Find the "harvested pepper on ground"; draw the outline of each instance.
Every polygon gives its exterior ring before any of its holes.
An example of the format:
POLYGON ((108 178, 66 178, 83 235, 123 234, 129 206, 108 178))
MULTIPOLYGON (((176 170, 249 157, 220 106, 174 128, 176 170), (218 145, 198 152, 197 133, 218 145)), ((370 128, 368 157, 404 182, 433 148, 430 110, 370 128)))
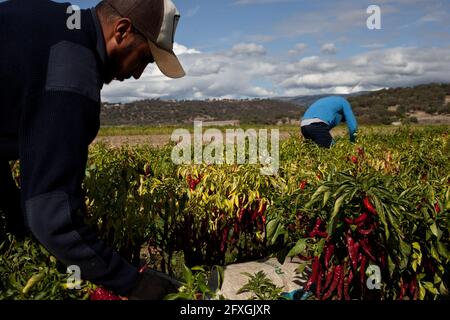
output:
POLYGON ((90 294, 90 300, 122 300, 120 297, 115 295, 111 292, 105 289, 100 287, 101 288, 98 288, 90 294))

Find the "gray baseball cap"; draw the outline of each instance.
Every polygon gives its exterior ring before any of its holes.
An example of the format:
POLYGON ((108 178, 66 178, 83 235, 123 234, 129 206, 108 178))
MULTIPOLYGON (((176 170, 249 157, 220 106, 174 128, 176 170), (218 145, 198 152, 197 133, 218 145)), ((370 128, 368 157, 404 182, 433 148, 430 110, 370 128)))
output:
POLYGON ((134 27, 147 38, 151 52, 154 58, 156 63, 163 74, 171 78, 180 78, 185 76, 185 72, 173 50, 174 39, 178 22, 180 18, 180 14, 173 2, 170 0, 103 0, 118 12, 121 16, 129 18, 132 22, 134 27))

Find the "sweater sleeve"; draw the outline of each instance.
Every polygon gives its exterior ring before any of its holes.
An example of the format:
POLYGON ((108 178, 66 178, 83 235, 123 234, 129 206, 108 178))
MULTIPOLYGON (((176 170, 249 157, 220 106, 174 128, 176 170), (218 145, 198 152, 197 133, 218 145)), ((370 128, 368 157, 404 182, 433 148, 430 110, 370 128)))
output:
POLYGON ((83 210, 84 198, 81 186, 84 176, 89 144, 95 135, 98 125, 99 106, 87 98, 75 93, 54 91, 45 93, 35 99, 25 117, 20 142, 21 175, 22 183, 22 198, 27 225, 36 238, 54 255, 67 266, 75 265, 80 268, 82 278, 102 285, 120 294, 127 295, 137 278, 137 270, 98 238, 94 230, 85 224, 83 210))
POLYGON ((358 128, 357 121, 355 117, 350 104, 348 101, 344 101, 343 104, 343 112, 345 119, 349 132, 350 139, 353 143, 355 140, 355 134, 358 128))

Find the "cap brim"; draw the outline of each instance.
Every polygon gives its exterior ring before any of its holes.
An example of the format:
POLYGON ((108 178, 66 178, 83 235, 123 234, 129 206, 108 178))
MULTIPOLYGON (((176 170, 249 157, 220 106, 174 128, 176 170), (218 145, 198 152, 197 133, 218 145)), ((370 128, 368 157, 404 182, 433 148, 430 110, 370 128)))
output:
POLYGON ((181 78, 185 76, 185 72, 178 59, 173 51, 167 51, 159 47, 152 41, 148 41, 150 48, 151 52, 156 63, 161 72, 168 77, 173 78, 181 78))

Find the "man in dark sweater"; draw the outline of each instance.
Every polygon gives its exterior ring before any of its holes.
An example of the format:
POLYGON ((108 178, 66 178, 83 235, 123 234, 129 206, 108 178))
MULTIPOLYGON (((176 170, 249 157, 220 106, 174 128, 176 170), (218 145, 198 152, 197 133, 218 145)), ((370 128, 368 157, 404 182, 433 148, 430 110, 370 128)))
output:
POLYGON ((139 78, 148 64, 155 62, 166 77, 177 78, 184 76, 184 71, 172 50, 179 14, 171 0, 104 0, 95 8, 79 11, 79 26, 71 27, 68 21, 73 8, 47 0, 12 0, 0 3, 0 38, 2 42, 0 53, 0 209, 5 215, 11 232, 23 236, 28 230, 54 255, 64 264, 80 266, 82 278, 103 286, 120 295, 140 299, 161 299, 168 293, 176 291, 178 284, 170 278, 155 272, 141 273, 100 240, 92 228, 84 224, 82 211, 84 200, 81 186, 84 175, 89 146, 99 131, 100 91, 104 83, 131 78, 139 78), (17 189, 12 178, 9 161, 20 159, 21 175, 21 190, 17 189))

